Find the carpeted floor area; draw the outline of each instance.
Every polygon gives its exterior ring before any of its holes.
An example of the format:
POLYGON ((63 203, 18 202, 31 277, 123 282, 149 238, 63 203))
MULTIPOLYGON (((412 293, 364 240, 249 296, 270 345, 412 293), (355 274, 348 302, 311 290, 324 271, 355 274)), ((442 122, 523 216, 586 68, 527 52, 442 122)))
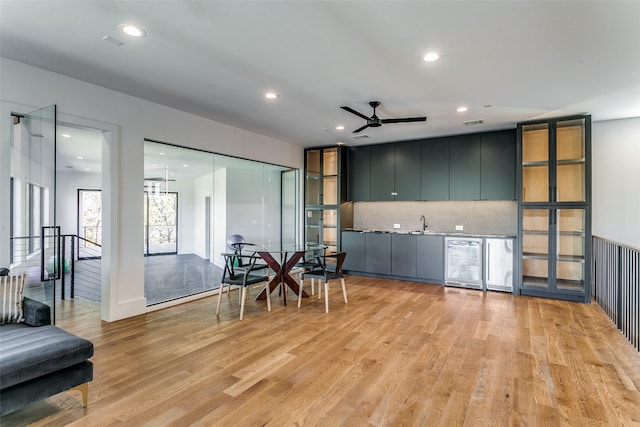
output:
POLYGON ((145 294, 148 306, 191 295, 214 289, 219 287, 222 274, 222 269, 195 254, 187 254, 183 255, 161 255, 145 257, 145 294))

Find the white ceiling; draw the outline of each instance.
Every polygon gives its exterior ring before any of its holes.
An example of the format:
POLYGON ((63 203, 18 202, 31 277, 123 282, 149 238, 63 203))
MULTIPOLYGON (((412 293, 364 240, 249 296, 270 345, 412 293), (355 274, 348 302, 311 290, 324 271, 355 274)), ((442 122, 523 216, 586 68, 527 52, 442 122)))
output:
POLYGON ((514 127, 518 121, 570 113, 590 113, 596 121, 640 115, 640 1, 285 1, 0 1, 0 52, 2 56, 303 146, 326 145, 344 141, 348 146, 514 127), (338 108, 343 104, 369 115, 370 100, 381 100, 380 118, 427 115, 426 123, 391 124, 362 132, 370 137, 356 142, 350 134, 365 121, 338 108), (133 39, 118 31, 121 23, 136 23, 148 32, 147 38, 133 39), (432 49, 443 54, 441 61, 425 63, 421 57, 432 49), (102 40, 106 34, 125 43, 120 47, 102 40), (271 102, 262 97, 268 89, 281 95, 271 102), (484 119, 482 126, 463 126, 463 121, 484 119), (470 107, 466 114, 454 111, 460 104, 470 107), (343 131, 334 130, 340 124, 347 128, 343 131))

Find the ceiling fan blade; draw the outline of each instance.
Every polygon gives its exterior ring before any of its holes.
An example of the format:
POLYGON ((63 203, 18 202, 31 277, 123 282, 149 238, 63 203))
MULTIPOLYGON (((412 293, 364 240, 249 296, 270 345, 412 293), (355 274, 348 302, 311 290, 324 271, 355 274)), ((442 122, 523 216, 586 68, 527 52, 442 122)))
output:
POLYGON ((353 131, 352 133, 358 133, 370 126, 367 124, 353 131))
POLYGON ((408 118, 384 119, 380 120, 383 124, 396 123, 415 122, 419 122, 426 121, 427 117, 412 117, 408 118))
POLYGON ((347 106, 343 106, 339 108, 341 108, 345 110, 366 120, 369 120, 370 118, 359 112, 347 106))

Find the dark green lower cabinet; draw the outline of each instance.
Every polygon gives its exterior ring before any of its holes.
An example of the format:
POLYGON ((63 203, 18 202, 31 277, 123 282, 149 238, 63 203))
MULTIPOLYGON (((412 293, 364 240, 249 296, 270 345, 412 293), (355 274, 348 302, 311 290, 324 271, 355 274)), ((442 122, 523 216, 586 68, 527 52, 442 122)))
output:
POLYGON ((426 280, 438 284, 443 284, 444 280, 444 236, 439 236, 422 235, 417 237, 417 278, 426 280))
POLYGON ((413 235, 399 234, 392 234, 391 269, 391 274, 394 276, 402 276, 412 278, 416 278, 416 240, 417 236, 413 235))
POLYGON ((347 253, 344 265, 345 271, 356 273, 361 272, 409 279, 436 284, 444 284, 444 236, 438 235, 413 235, 389 233, 364 233, 356 231, 342 231, 342 251, 347 253))
POLYGON ((342 251, 347 253, 343 266, 343 269, 349 271, 365 271, 365 234, 357 231, 346 231, 342 233, 342 251))
POLYGON ((365 272, 370 273, 391 275, 391 240, 392 234, 386 233, 365 233, 365 272))

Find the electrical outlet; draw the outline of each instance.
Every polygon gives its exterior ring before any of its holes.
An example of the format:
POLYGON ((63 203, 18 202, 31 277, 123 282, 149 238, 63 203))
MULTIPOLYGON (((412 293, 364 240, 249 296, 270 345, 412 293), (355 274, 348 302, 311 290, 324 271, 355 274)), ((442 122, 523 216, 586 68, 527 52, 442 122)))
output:
POLYGON ((456 225, 455 227, 456 231, 463 231, 464 229, 463 225, 456 225))
POLYGON ((393 224, 393 228, 396 229, 400 229, 400 224, 393 224))

